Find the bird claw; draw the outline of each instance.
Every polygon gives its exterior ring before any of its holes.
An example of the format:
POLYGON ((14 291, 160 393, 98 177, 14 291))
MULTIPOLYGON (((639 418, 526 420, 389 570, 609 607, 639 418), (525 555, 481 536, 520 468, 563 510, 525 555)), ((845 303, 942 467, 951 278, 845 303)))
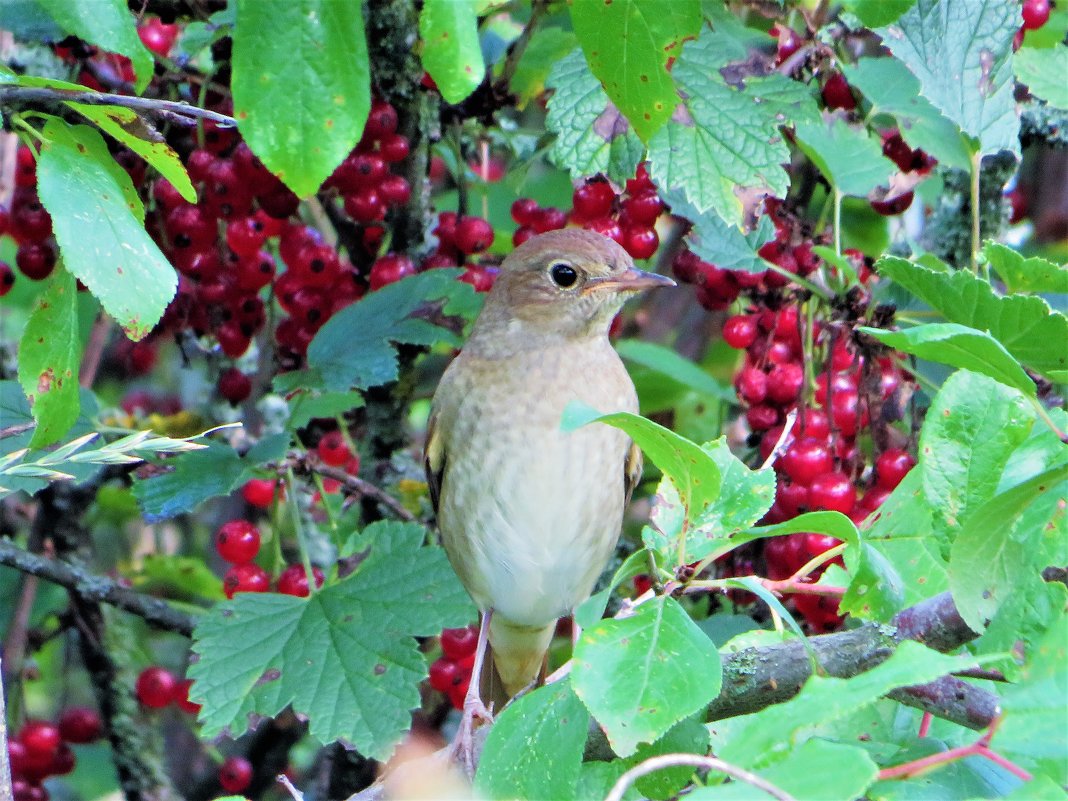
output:
POLYGON ((492 711, 477 697, 465 699, 463 714, 457 734, 450 751, 450 759, 461 766, 469 777, 473 779, 477 767, 478 757, 477 751, 481 750, 481 743, 476 743, 475 739, 476 721, 490 725, 494 722, 492 711))

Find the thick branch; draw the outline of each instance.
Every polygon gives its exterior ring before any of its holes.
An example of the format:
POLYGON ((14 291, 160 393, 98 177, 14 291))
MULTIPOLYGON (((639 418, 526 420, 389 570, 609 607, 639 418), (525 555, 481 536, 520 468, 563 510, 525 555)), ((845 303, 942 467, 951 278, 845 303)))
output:
POLYGON ((42 556, 23 550, 7 539, 0 539, 0 564, 16 568, 24 573, 40 577, 66 588, 83 600, 109 604, 139 616, 155 627, 191 636, 195 622, 191 616, 175 609, 163 600, 146 596, 107 578, 90 573, 60 560, 42 556))

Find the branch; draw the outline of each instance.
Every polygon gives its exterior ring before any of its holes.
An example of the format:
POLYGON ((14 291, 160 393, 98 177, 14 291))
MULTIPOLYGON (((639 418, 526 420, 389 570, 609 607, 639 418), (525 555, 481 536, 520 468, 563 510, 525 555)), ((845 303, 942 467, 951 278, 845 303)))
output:
POLYGON ((64 587, 85 601, 110 604, 140 617, 155 627, 191 636, 194 626, 194 620, 191 616, 176 609, 161 599, 149 597, 107 578, 87 572, 60 560, 37 555, 18 547, 9 540, 0 538, 0 565, 13 567, 24 573, 39 577, 64 587))
POLYGON ((99 92, 5 85, 0 87, 0 105, 21 104, 51 104, 61 102, 72 102, 87 105, 113 105, 131 109, 177 124, 187 126, 195 125, 198 118, 213 121, 224 127, 236 127, 236 120, 229 116, 181 102, 99 92))
POLYGON ((672 753, 649 758, 623 773, 606 796, 604 801, 621 801, 627 789, 639 778, 655 771, 676 766, 690 766, 718 771, 761 790, 779 801, 796 801, 793 796, 757 775, 717 758, 689 753, 672 753))
POLYGON ((307 473, 312 472, 339 481, 349 492, 377 501, 390 510, 398 518, 407 522, 415 521, 416 517, 397 499, 372 483, 346 472, 341 468, 327 465, 308 455, 298 456, 290 456, 288 464, 296 471, 307 473))

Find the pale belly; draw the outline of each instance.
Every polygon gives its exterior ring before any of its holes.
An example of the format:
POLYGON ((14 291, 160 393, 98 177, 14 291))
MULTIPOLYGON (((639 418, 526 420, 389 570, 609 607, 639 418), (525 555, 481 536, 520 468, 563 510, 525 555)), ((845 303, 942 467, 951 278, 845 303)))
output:
MULTIPOLYGON (((519 625, 543 626, 564 615, 588 597, 619 537, 625 501, 624 463, 630 440, 618 429, 595 423, 571 433, 560 432, 559 423, 566 402, 574 396, 603 411, 634 410, 633 388, 623 372, 619 385, 592 398, 587 387, 564 394, 559 403, 546 404, 544 394, 534 395, 498 386, 467 393, 452 422, 447 466, 442 486, 439 525, 451 561, 476 603, 519 625)), ((531 380, 527 387, 543 386, 543 381, 531 380)))

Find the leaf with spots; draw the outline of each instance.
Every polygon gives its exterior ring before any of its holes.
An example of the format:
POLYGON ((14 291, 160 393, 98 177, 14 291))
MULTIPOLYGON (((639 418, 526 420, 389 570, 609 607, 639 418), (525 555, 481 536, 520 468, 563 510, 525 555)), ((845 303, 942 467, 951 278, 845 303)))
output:
POLYGON ((626 119, 609 99, 602 86, 590 72, 581 52, 577 49, 553 65, 546 82, 547 87, 554 91, 547 104, 546 129, 556 135, 549 153, 557 165, 569 171, 574 179, 600 173, 621 184, 633 175, 644 153, 644 147, 626 119))
POLYGON ((627 118, 640 138, 645 142, 669 119, 679 100, 668 64, 683 40, 696 35, 701 28, 702 18, 699 0, 614 0, 614 2, 578 2, 570 5, 571 21, 593 75, 598 79, 615 105, 627 118))
POLYGON ((864 127, 849 125, 839 117, 830 116, 821 121, 799 124, 796 128, 797 145, 841 194, 857 197, 864 197, 877 186, 887 186, 895 166, 883 156, 880 146, 864 127))
POLYGON ((427 531, 417 524, 378 522, 363 530, 358 547, 366 554, 353 573, 306 598, 275 594, 240 593, 231 601, 218 604, 198 620, 192 648, 199 658, 188 670, 194 681, 191 696, 204 706, 199 716, 206 738, 226 732, 239 737, 257 716, 274 716, 291 704, 296 713, 308 716, 310 734, 324 744, 343 739, 369 758, 385 759, 410 725, 410 711, 419 706, 418 682, 426 676, 426 662, 414 637, 435 635, 445 627, 466 625, 475 612, 441 549, 424 545, 427 531))
POLYGON ((18 350, 18 375, 37 425, 28 447, 38 448, 55 443, 67 433, 77 420, 80 408, 78 374, 81 351, 81 342, 78 334, 77 293, 74 279, 65 269, 57 268, 49 279, 45 289, 38 297, 26 325, 18 350))
POLYGON ((424 67, 436 84, 444 99, 451 104, 459 103, 471 94, 484 79, 486 69, 479 41, 478 20, 475 0, 425 0, 419 16, 419 32, 423 41, 422 60, 424 67))
POLYGON ((360 140, 370 108, 370 74, 362 4, 332 0, 239 0, 233 39, 233 72, 232 85, 235 115, 245 141, 267 167, 300 197, 312 195, 360 140))
POLYGON ((101 134, 86 125, 72 125, 51 117, 42 130, 47 142, 42 147, 37 169, 39 198, 52 217, 54 233, 66 268, 81 281, 134 341, 143 338, 159 321, 177 289, 177 274, 144 228, 144 208, 128 174, 113 159, 101 134))
POLYGON ((715 646, 673 598, 658 597, 638 606, 632 616, 605 620, 585 630, 576 647, 573 661, 572 680, 575 691, 605 731, 614 751, 624 757, 633 754, 641 743, 653 743, 680 721, 701 709, 719 694, 722 678, 720 658, 715 646))
POLYGON ((485 798, 531 799, 575 798, 590 715, 572 689, 570 681, 565 679, 554 684, 541 687, 516 699, 496 719, 481 754, 474 786, 485 798))

